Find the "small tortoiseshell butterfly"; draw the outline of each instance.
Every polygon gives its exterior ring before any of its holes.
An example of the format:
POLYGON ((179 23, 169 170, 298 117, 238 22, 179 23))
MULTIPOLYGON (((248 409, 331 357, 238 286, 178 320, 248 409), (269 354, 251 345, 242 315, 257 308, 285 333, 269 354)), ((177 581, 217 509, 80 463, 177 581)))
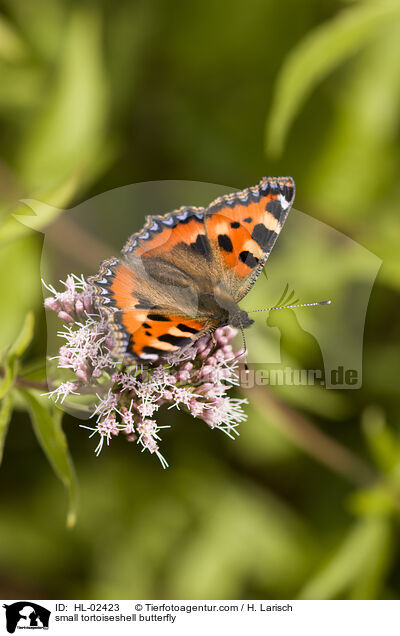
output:
POLYGON ((143 229, 130 237, 122 250, 120 258, 109 258, 102 263, 98 274, 88 279, 94 286, 97 301, 106 314, 114 335, 113 355, 151 364, 221 326, 248 327, 254 321, 237 305, 251 288, 261 272, 280 232, 294 200, 295 184, 291 177, 264 177, 257 186, 247 188, 242 191, 217 198, 206 208, 184 206, 168 214, 147 216, 143 229))

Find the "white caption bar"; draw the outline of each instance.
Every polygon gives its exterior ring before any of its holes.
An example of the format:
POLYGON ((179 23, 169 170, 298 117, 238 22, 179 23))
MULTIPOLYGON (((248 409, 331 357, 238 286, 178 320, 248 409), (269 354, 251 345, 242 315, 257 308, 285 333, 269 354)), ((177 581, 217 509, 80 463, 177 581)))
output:
POLYGON ((399 633, 400 601, 312 601, 224 600, 216 601, 144 600, 116 601, 48 600, 1 600, 0 633, 29 636, 30 630, 35 630, 35 636, 57 634, 109 635, 110 631, 120 634, 155 634, 168 633, 176 635, 198 634, 204 636, 205 629, 217 634, 227 630, 236 633, 270 634, 274 636, 298 635, 311 636, 336 636, 356 632, 366 636, 383 633, 387 636, 399 633))

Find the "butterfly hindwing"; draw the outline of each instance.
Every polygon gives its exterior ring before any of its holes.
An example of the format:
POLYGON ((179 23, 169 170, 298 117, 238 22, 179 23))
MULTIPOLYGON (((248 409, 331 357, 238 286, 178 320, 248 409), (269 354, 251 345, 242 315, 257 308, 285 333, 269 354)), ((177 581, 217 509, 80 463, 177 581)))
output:
POLYGON ((148 260, 130 255, 119 259, 109 259, 103 263, 98 274, 90 279, 95 289, 97 302, 106 314, 114 336, 113 354, 121 358, 128 356, 146 363, 153 362, 162 356, 173 352, 194 341, 207 330, 210 321, 198 314, 198 297, 188 285, 190 278, 183 275, 161 259, 151 256, 148 260), (148 271, 150 264, 154 265, 154 271, 148 271))

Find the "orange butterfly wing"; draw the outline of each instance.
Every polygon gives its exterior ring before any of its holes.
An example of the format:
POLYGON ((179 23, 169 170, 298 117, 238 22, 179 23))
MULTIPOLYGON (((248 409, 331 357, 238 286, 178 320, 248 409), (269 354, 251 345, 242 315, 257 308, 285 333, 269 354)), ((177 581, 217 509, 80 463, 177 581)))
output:
POLYGON ((231 292, 233 298, 237 303, 245 296, 261 272, 283 226, 292 205, 295 194, 294 180, 290 177, 282 178, 265 178, 256 186, 237 193, 220 197, 209 206, 206 216, 206 228, 213 252, 217 254, 225 279, 225 284, 231 292))

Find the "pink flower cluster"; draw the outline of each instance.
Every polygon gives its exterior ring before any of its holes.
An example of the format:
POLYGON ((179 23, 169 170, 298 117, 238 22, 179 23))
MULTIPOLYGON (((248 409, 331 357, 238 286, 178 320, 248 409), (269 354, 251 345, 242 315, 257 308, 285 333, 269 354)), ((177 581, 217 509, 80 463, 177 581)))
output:
POLYGON ((121 433, 126 435, 128 441, 135 441, 145 450, 157 455, 164 467, 169 466, 159 450, 160 430, 155 418, 157 411, 163 406, 185 410, 194 417, 202 419, 212 428, 220 429, 232 438, 239 424, 247 419, 242 407, 246 400, 232 398, 226 394, 233 385, 238 385, 238 359, 241 354, 233 352, 231 342, 237 331, 229 326, 217 329, 213 337, 207 336, 167 357, 159 365, 146 368, 137 364, 126 365, 114 359, 111 354, 113 339, 107 320, 95 302, 92 288, 85 278, 69 275, 64 284, 65 290, 58 292, 51 286, 45 285, 52 295, 45 300, 45 307, 56 312, 64 324, 64 329, 57 333, 65 342, 59 349, 58 367, 71 370, 71 378, 46 395, 62 402, 70 396, 91 392, 95 397, 91 416, 95 421, 93 426, 83 426, 100 437, 95 453, 99 454, 104 444, 121 433))

